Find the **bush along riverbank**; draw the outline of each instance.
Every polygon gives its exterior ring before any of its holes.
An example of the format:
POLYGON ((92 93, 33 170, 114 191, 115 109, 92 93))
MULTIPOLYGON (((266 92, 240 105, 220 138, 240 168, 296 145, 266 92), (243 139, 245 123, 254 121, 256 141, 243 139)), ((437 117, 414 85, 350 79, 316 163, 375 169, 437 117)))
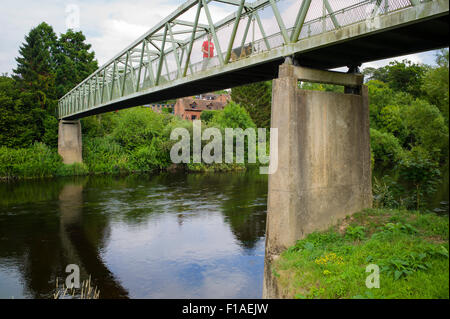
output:
POLYGON ((77 163, 70 165, 63 164, 61 157, 58 154, 56 149, 52 149, 42 143, 35 143, 32 147, 15 149, 3 147, 0 147, 0 180, 5 180, 23 178, 35 178, 61 176, 67 176, 84 175, 88 173, 88 169, 86 165, 82 163, 77 163))
MULTIPOLYGON (((83 143, 83 163, 70 165, 63 164, 56 148, 51 148, 42 143, 35 143, 32 147, 15 149, 4 147, 0 147, 0 179, 14 179, 94 174, 126 174, 178 169, 194 172, 245 170, 247 166, 256 164, 232 163, 193 163, 192 159, 193 133, 193 123, 179 118, 170 114, 162 114, 154 112, 144 107, 135 108, 82 119, 83 143), (190 134, 190 152, 191 162, 174 165, 170 157, 170 151, 172 147, 178 140, 170 140, 171 131, 176 128, 186 128, 190 134)), ((202 131, 211 127, 216 127, 221 131, 223 136, 225 127, 236 128, 256 128, 248 113, 243 107, 231 102, 224 110, 208 112, 208 119, 202 121, 202 131)), ((202 140, 202 148, 211 140, 202 140)), ((245 147, 245 159, 247 159, 247 147, 245 147)))
MULTIPOLYGON (((285 251, 275 263, 273 273, 277 280, 281 294, 288 298, 352 298, 356 299, 389 298, 449 298, 449 215, 440 216, 434 213, 422 213, 416 211, 369 209, 347 217, 326 231, 312 233, 285 251), (379 267, 379 288, 367 288, 366 283, 367 278, 374 271, 366 272, 366 267, 371 264, 379 267)), ((369 281, 373 283, 373 276, 369 281)))

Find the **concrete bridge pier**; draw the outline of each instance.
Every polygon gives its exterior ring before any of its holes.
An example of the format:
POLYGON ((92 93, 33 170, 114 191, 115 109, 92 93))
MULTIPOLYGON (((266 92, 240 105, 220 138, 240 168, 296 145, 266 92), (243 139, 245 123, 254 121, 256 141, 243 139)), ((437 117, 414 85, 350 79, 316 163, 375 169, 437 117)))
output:
POLYGON ((269 176, 268 209, 266 236, 266 251, 263 293, 263 298, 282 298, 287 296, 287 292, 281 290, 272 271, 273 262, 278 258, 281 252, 312 232, 326 229, 338 219, 372 206, 368 94, 367 87, 363 85, 363 76, 359 74, 350 74, 305 68, 284 63, 279 69, 279 78, 273 80, 271 126, 278 129, 278 170, 269 176), (324 92, 298 89, 298 81, 325 83, 345 86, 345 93, 324 92))
POLYGON ((74 121, 60 120, 59 124, 58 135, 58 152, 61 156, 65 164, 82 163, 82 144, 81 125, 80 120, 74 121))

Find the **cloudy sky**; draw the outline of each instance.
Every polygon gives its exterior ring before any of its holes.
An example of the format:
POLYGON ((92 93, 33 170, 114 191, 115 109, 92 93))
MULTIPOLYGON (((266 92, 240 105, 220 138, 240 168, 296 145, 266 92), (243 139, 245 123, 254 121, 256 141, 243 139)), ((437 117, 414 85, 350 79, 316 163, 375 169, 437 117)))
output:
MULTIPOLYGON (((18 54, 18 49, 24 41, 24 36, 35 26, 44 21, 52 26, 57 34, 63 33, 75 21, 73 17, 79 12, 79 24, 78 29, 83 31, 87 38, 87 42, 91 44, 100 65, 106 62, 182 4, 186 0, 73 0, 69 1, 61 0, 20 0, 16 1, 2 1, 2 9, 0 13, 2 24, 0 28, 0 73, 11 72, 16 65, 15 58, 18 54)), ((211 4, 210 9, 214 21, 218 21, 232 12, 235 7, 222 4, 211 4)), ((434 52, 423 53, 407 56, 412 61, 430 64, 434 63, 434 52)), ((390 61, 384 60, 366 64, 362 66, 382 66, 390 61)), ((284 11, 281 7, 282 14, 292 16, 292 12, 297 12, 287 5, 284 11)), ((274 19, 267 19, 265 27, 275 26, 274 19)), ((183 18, 185 20, 196 13, 191 10, 183 18)), ((291 3, 299 3, 295 0, 284 0, 291 3)), ((200 20, 206 23, 206 18, 201 16, 200 20)))

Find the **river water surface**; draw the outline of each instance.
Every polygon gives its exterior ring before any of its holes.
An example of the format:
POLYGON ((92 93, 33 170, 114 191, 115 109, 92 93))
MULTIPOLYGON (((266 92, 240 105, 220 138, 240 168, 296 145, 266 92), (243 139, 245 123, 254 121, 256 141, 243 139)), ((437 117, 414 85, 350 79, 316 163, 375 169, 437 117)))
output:
POLYGON ((260 298, 262 294, 267 190, 267 176, 259 175, 257 170, 239 173, 191 174, 165 173, 153 176, 139 175, 124 177, 101 176, 64 179, 53 179, 0 183, 0 298, 52 298, 58 276, 60 284, 67 275, 64 270, 69 263, 80 266, 82 281, 90 276, 104 298, 260 298))

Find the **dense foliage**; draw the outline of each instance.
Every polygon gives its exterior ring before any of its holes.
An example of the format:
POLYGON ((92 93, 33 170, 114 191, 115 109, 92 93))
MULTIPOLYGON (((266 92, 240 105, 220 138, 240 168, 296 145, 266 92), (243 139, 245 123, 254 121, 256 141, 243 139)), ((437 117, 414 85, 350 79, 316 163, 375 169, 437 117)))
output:
POLYGON ((448 183, 442 178, 448 178, 449 138, 448 115, 448 63, 449 55, 447 49, 439 52, 436 58, 437 66, 433 67, 413 63, 409 61, 393 62, 386 66, 378 69, 365 69, 364 72, 369 79, 368 83, 370 102, 371 147, 374 164, 374 187, 375 205, 379 207, 401 207, 418 209, 427 205, 436 191, 438 185, 448 183))
POLYGON ((90 45, 85 43, 85 38, 81 31, 77 32, 69 30, 58 38, 54 32, 52 27, 43 22, 29 32, 19 50, 19 55, 16 59, 17 65, 11 78, 5 74, 0 77, 0 106, 2 111, 0 115, 0 145, 15 148, 31 147, 35 142, 41 142, 51 147, 56 147, 58 122, 56 117, 57 107, 57 100, 97 68, 97 62, 94 58, 94 53, 89 51, 90 45))
POLYGON ((272 84, 270 80, 265 82, 259 82, 233 88, 231 91, 231 97, 233 101, 243 106, 247 111, 258 128, 270 128, 271 108, 271 98, 272 84))
MULTIPOLYGON (((160 114, 143 107, 129 109, 83 119, 84 141, 83 155, 84 161, 92 173, 121 173, 140 171, 148 171, 168 168, 172 166, 170 158, 170 150, 177 141, 169 139, 173 129, 178 127, 185 128, 189 131, 191 139, 191 147, 190 152, 192 160, 193 132, 193 123, 165 113, 160 114)), ((219 128, 222 132, 227 127, 246 129, 255 125, 244 108, 234 103, 229 103, 222 111, 212 111, 208 122, 202 122, 202 132, 209 127, 219 128)), ((242 168, 242 165, 228 164, 213 164, 207 165, 203 163, 195 164, 179 164, 178 169, 185 169, 197 171, 212 170, 226 170, 242 168)), ((202 146, 210 142, 202 140, 202 146)))

